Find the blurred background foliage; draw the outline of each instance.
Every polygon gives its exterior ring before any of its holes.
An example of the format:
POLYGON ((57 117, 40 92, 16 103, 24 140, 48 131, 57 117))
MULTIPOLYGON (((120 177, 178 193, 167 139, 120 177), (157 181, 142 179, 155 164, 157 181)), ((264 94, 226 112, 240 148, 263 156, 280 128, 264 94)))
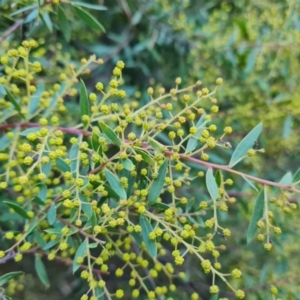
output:
MULTIPOLYGON (((92 70, 85 78, 87 86, 92 89, 97 81, 108 82, 111 76, 111 71, 118 60, 124 60, 126 67, 124 72, 125 88, 130 99, 136 99, 142 104, 148 101, 146 90, 150 85, 157 89, 162 86, 168 90, 174 86, 174 79, 180 76, 185 86, 201 79, 205 87, 213 87, 216 78, 223 77, 224 83, 217 94, 221 112, 217 125, 232 125, 235 133, 229 141, 234 146, 257 124, 263 120, 264 128, 258 144, 266 149, 266 153, 243 163, 238 168, 251 174, 276 181, 289 171, 294 172, 299 166, 300 157, 299 153, 300 89, 300 0, 245 0, 233 1, 209 0, 167 0, 63 1, 59 4, 54 4, 50 1, 18 1, 0 0, 0 55, 10 48, 18 46, 24 39, 33 38, 38 40, 40 46, 31 54, 43 64, 44 71, 39 79, 49 86, 57 82, 59 73, 71 74, 70 64, 79 65, 81 58, 94 54, 104 59, 105 64, 92 70), (82 18, 71 4, 75 3, 93 17, 95 22, 82 18)), ((228 214, 224 214, 223 221, 233 232, 233 237, 225 242, 228 254, 223 256, 222 266, 237 266, 244 272, 243 281, 235 284, 239 287, 243 287, 251 299, 271 299, 270 284, 277 285, 282 299, 300 299, 299 273, 298 269, 299 259, 299 227, 295 218, 284 214, 281 208, 271 203, 277 226, 282 228, 283 234, 273 241, 276 247, 268 254, 257 241, 245 247, 245 234, 253 207, 254 197, 247 184, 236 178, 231 192, 237 199, 237 203, 233 204, 228 214)), ((42 290, 32 277, 26 279, 29 283, 17 299, 40 299, 41 295, 50 299, 76 299, 77 292, 81 293, 80 281, 73 278, 58 265, 54 267, 49 264, 54 292, 42 290)), ((184 290, 202 292, 203 299, 209 299, 208 292, 210 281, 199 268, 190 267, 188 280, 177 284, 184 290)), ((71 97, 66 102, 68 109, 66 124, 80 118, 77 99, 71 97)), ((211 161, 223 164, 228 163, 229 154, 210 157, 211 161)), ((24 262, 23 269, 29 271, 31 262, 24 262)), ((121 281, 112 284, 123 286, 126 282, 121 281)), ((201 191, 190 190, 191 194, 201 194, 201 191)), ((225 292, 223 296, 231 298, 232 294, 225 292)), ((179 292, 176 299, 185 299, 179 292)), ((13 265, 9 268, 19 268, 13 265)))

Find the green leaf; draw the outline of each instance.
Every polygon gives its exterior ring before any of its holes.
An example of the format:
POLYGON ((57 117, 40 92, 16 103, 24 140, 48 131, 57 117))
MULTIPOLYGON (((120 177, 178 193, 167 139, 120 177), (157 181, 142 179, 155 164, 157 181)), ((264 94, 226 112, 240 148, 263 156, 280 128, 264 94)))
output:
POLYGON ((96 30, 100 30, 104 32, 105 32, 105 30, 103 26, 98 22, 96 18, 93 17, 93 16, 83 9, 76 6, 73 6, 77 14, 82 20, 83 21, 91 28, 95 29, 96 30))
POLYGON ((153 181, 149 191, 148 200, 150 205, 154 204, 156 202, 160 195, 163 188, 167 171, 168 161, 166 159, 160 167, 158 173, 158 177, 155 179, 153 181))
MULTIPOLYGON (((37 109, 39 105, 40 101, 41 95, 44 91, 45 89, 45 85, 43 81, 40 81, 37 86, 37 90, 36 91, 32 96, 30 100, 29 107, 29 111, 28 115, 31 116, 37 109)), ((40 129, 39 127, 38 129, 40 129)))
POLYGON ((48 242, 43 248, 43 250, 47 250, 52 248, 54 246, 59 243, 60 240, 52 240, 48 242))
POLYGON ((45 232, 58 235, 59 236, 61 236, 62 235, 61 228, 52 228, 43 230, 45 232))
MULTIPOLYGON (((50 159, 49 162, 44 164, 43 162, 41 165, 41 170, 46 176, 48 178, 50 174, 52 167, 52 163, 50 159)), ((48 156, 47 152, 46 154, 45 152, 43 156, 48 156)))
POLYGON ((8 99, 13 105, 18 112, 20 116, 24 119, 25 119, 25 116, 22 114, 20 105, 19 104, 11 93, 10 91, 5 88, 6 94, 6 95, 8 99))
POLYGON ((108 193, 108 196, 112 198, 119 199, 119 196, 114 189, 109 186, 110 185, 105 184, 103 185, 105 189, 108 193))
POLYGON ((149 139, 149 143, 153 149, 157 151, 159 153, 161 153, 161 149, 159 145, 155 140, 149 139))
POLYGON ((53 25, 51 19, 50 19, 48 11, 45 11, 44 13, 40 15, 45 25, 49 31, 50 32, 52 33, 53 31, 53 25))
POLYGON ((0 287, 7 283, 10 280, 17 277, 22 275, 24 273, 20 271, 15 271, 17 272, 11 272, 1 276, 0 279, 0 287))
POLYGON ((221 170, 217 170, 215 174, 215 180, 218 186, 221 186, 222 180, 222 174, 221 170))
POLYGON ((286 117, 284 121, 283 129, 282 138, 285 139, 289 138, 291 135, 292 130, 293 126, 293 117, 290 115, 286 116, 286 117))
POLYGON ((256 233, 257 229, 257 222, 263 217, 264 209, 264 192, 265 191, 261 190, 256 200, 255 206, 253 211, 251 219, 249 225, 247 233, 247 243, 249 244, 254 237, 256 233))
POLYGON ((2 202, 4 203, 11 208, 18 214, 24 218, 29 219, 31 218, 27 215, 27 211, 23 208, 17 204, 13 202, 5 201, 2 202))
POLYGON ((40 184, 36 186, 39 188, 39 192, 37 196, 43 201, 45 201, 47 197, 47 186, 44 184, 40 184))
MULTIPOLYGON (((0 138, 0 151, 4 150, 12 143, 13 139, 9 138, 6 134, 0 138)), ((18 131, 15 129, 11 132, 15 134, 18 131)))
POLYGON ((255 186, 253 182, 246 177, 247 176, 242 175, 243 179, 254 189, 258 192, 258 190, 255 186))
POLYGON ((127 195, 125 190, 123 186, 121 184, 119 180, 112 172, 107 169, 105 169, 104 172, 107 180, 111 187, 114 191, 116 193, 120 196, 121 199, 127 199, 127 195))
POLYGON ((143 160, 147 162, 148 164, 152 165, 154 164, 154 160, 152 158, 148 153, 137 148, 134 148, 134 151, 138 154, 142 156, 143 160))
POLYGON ((83 81, 84 80, 80 80, 80 108, 81 116, 85 116, 84 115, 90 116, 90 112, 89 101, 87 92, 86 87, 83 81))
POLYGON ((100 144, 99 143, 99 137, 94 131, 92 134, 91 141, 91 145, 93 150, 97 152, 99 149, 100 144))
POLYGON ((150 206, 160 209, 162 211, 164 211, 170 208, 167 204, 163 203, 156 202, 150 206))
POLYGON ((35 133, 41 130, 40 129, 39 127, 35 127, 33 128, 29 128, 19 133, 21 134, 19 135, 26 136, 27 138, 28 134, 33 133, 35 133))
POLYGON ((79 193, 79 198, 81 202, 81 208, 83 212, 87 215, 88 219, 88 220, 92 218, 93 212, 93 210, 91 206, 91 203, 89 203, 86 197, 81 193, 79 193))
POLYGON ((38 230, 35 230, 34 233, 34 237, 38 244, 41 248, 45 247, 46 243, 47 244, 46 242, 38 230))
POLYGON ((61 158, 57 158, 56 161, 56 166, 60 171, 65 172, 70 171, 70 166, 61 158))
POLYGON ((98 243, 90 243, 89 246, 90 249, 93 249, 98 247, 98 243))
POLYGON ((35 4, 31 4, 33 5, 29 5, 21 8, 17 10, 10 14, 10 16, 13 16, 19 14, 28 10, 30 10, 37 7, 37 5, 35 4))
POLYGON ((73 262, 73 275, 80 267, 80 266, 76 261, 78 257, 85 257, 87 248, 88 248, 88 244, 87 239, 85 239, 78 248, 75 255, 73 262))
POLYGON ((27 16, 24 21, 24 24, 29 23, 35 20, 38 16, 39 12, 38 8, 34 9, 27 15, 27 16))
POLYGON ((236 148, 233 153, 230 161, 229 166, 232 167, 238 163, 241 159, 247 155, 248 150, 250 150, 253 146, 255 142, 258 138, 262 130, 262 123, 259 123, 256 127, 252 129, 253 130, 246 135, 236 148))
POLYGON ((37 218, 33 220, 30 224, 26 232, 27 236, 28 235, 34 230, 41 220, 42 219, 37 219, 37 218))
POLYGON ((219 298, 219 294, 214 294, 216 295, 212 295, 209 300, 218 300, 219 298))
POLYGON ((75 1, 70 2, 74 5, 83 7, 88 8, 94 10, 107 10, 107 7, 103 6, 104 5, 99 5, 91 4, 83 2, 75 1))
POLYGON ((56 207, 54 203, 53 202, 49 209, 47 213, 47 219, 49 224, 52 225, 56 220, 56 207))
POLYGON ((33 202, 39 205, 45 206, 45 202, 44 202, 37 196, 35 196, 32 200, 33 202))
POLYGON ((205 126, 206 122, 205 123, 205 118, 206 114, 203 114, 199 120, 198 121, 196 125, 197 131, 193 136, 189 138, 186 148, 185 153, 189 153, 193 152, 195 148, 196 148, 198 143, 199 143, 198 140, 201 136, 202 131, 201 128, 205 126))
POLYGON ((134 165, 132 161, 130 159, 126 158, 127 159, 121 159, 121 163, 124 167, 125 169, 130 171, 134 170, 134 165))
MULTIPOLYGON (((300 168, 299 168, 293 177, 293 181, 294 183, 299 181, 300 179, 300 168)), ((1 142, 0 144, 1 146, 1 142)))
POLYGON ((156 241, 150 240, 149 235, 149 233, 153 231, 153 228, 151 224, 145 215, 141 214, 139 219, 139 223, 142 229, 142 236, 143 240, 145 243, 147 251, 149 252, 152 257, 156 257, 157 255, 157 248, 156 241))
POLYGON ((140 235, 141 234, 139 234, 136 232, 132 232, 130 235, 134 238, 135 242, 140 246, 142 245, 142 239, 140 235))
POLYGON ((292 184, 293 180, 293 177, 291 172, 286 173, 284 176, 283 176, 279 182, 280 184, 284 184, 288 185, 292 184))
POLYGON ((66 41, 69 42, 71 38, 71 30, 68 19, 67 18, 62 8, 61 9, 61 5, 58 5, 58 19, 60 28, 66 41))
POLYGON ((78 156, 77 158, 78 154, 79 148, 78 144, 75 144, 74 146, 73 144, 70 150, 69 157, 71 161, 70 169, 72 173, 76 171, 78 162, 78 156))
POLYGON ((35 269, 39 278, 44 285, 48 288, 50 285, 50 284, 46 269, 43 262, 37 253, 35 256, 35 269))
POLYGON ((212 199, 215 200, 218 198, 218 193, 219 195, 218 187, 215 178, 213 174, 212 168, 209 168, 206 173, 206 183, 207 189, 212 199))
POLYGON ((102 122, 99 122, 100 127, 104 134, 115 144, 119 146, 121 146, 121 142, 117 135, 116 134, 109 126, 102 122))

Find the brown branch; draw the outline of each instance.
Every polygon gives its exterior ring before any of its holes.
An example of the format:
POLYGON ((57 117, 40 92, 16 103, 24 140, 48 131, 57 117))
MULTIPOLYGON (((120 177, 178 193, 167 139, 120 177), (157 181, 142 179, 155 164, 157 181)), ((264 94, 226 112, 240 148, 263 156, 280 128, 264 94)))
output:
MULTIPOLYGON (((207 168, 211 168, 221 170, 241 176, 247 177, 247 178, 264 185, 272 186, 287 190, 291 192, 299 193, 300 195, 300 190, 295 188, 291 185, 278 183, 263 179, 237 171, 233 169, 228 165, 221 165, 200 160, 189 156, 185 154, 179 154, 180 158, 203 166, 207 168)), ((38 123, 16 123, 10 124, 0 125, 0 130, 9 128, 22 127, 37 127, 42 126, 38 123)), ((90 136, 91 132, 83 130, 73 128, 61 127, 55 127, 59 129, 64 132, 71 133, 79 135, 83 135, 90 136)), ((90 172, 91 174, 95 173, 104 167, 107 162, 90 172)), ((171 151, 166 151, 165 154, 170 157, 175 153, 171 151)), ((143 147, 148 149, 151 148, 147 143, 143 143, 143 147)))
POLYGON ((23 19, 19 20, 4 32, 0 38, 0 46, 2 43, 7 38, 23 24, 23 19))

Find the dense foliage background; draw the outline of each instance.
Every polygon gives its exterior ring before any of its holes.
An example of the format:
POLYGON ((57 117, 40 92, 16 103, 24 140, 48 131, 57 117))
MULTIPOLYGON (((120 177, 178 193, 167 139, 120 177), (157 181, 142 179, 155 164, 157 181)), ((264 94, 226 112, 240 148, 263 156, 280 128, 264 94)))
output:
MULTIPOLYGON (((261 121, 265 124, 258 143, 266 151, 235 167, 249 174, 277 182, 289 171, 294 172, 299 168, 299 132, 300 110, 299 92, 300 72, 300 2, 296 0, 233 1, 169 0, 152 0, 88 1, 80 3, 76 1, 32 1, 2 1, 0 3, 0 56, 11 48, 19 46, 23 40, 32 38, 38 41, 39 46, 30 54, 43 65, 43 71, 39 76, 37 86, 56 84, 59 74, 71 75, 70 65, 79 65, 82 58, 94 54, 103 59, 104 64, 95 66, 83 77, 89 90, 99 81, 106 83, 110 80, 112 71, 117 61, 122 60, 126 66, 123 73, 127 95, 142 105, 148 102, 147 88, 151 86, 157 91, 160 87, 173 88, 175 77, 181 77, 185 87, 200 79, 206 87, 213 88, 217 77, 222 77, 224 81, 217 94, 220 110, 216 124, 221 127, 231 125, 235 132, 227 140, 234 148, 245 134, 261 121), (80 18, 71 4, 76 2, 99 21, 95 24, 80 18)), ((243 271, 243 278, 236 282, 236 286, 245 290, 249 299, 272 299, 269 286, 276 285, 281 299, 300 299, 300 290, 298 270, 299 225, 297 221, 298 211, 286 214, 277 202, 272 208, 277 224, 282 230, 282 234, 273 240, 274 248, 268 253, 257 240, 246 246, 245 235, 257 193, 241 178, 235 178, 235 184, 230 189, 231 195, 237 199, 227 214, 222 215, 223 220, 232 231, 232 237, 223 242, 227 248, 220 261, 223 267, 237 267, 243 271)), ((72 276, 71 271, 58 263, 46 263, 52 286, 47 290, 37 281, 35 273, 32 269, 33 259, 29 255, 21 264, 23 270, 30 274, 24 278, 25 288, 17 289, 14 299, 78 299, 83 290, 80 279, 72 276)), ((184 291, 197 292, 205 299, 210 299, 208 291, 212 280, 190 262, 187 279, 176 282, 179 290, 176 299, 184 299, 184 291)), ((67 108, 63 122, 68 126, 75 125, 80 118, 77 97, 70 97, 64 101, 67 108)), ((210 156, 210 161, 220 164, 227 164, 233 150, 216 152, 210 156)), ((2 232, 12 227, 7 216, 0 212, 0 223, 2 232)), ((0 272, 19 270, 20 266, 12 263, 1 264, 0 272)), ((188 197, 197 194, 201 199, 206 197, 204 187, 190 189, 188 197)), ((116 280, 108 278, 109 285, 126 287, 128 277, 116 280)), ((231 298, 232 294, 223 286, 221 296, 231 298)), ((0 99, 6 94, 0 84, 0 99)), ((291 201, 297 203, 299 196, 294 196, 291 201)), ((4 67, 0 67, 0 72, 4 74, 4 67)))

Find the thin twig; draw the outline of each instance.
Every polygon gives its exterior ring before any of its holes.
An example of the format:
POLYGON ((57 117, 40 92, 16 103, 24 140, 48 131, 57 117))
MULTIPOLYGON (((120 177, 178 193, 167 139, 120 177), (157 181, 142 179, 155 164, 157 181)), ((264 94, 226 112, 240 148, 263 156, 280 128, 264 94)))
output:
POLYGON ((0 46, 2 43, 7 38, 23 24, 23 19, 19 20, 4 32, 0 38, 0 46))

